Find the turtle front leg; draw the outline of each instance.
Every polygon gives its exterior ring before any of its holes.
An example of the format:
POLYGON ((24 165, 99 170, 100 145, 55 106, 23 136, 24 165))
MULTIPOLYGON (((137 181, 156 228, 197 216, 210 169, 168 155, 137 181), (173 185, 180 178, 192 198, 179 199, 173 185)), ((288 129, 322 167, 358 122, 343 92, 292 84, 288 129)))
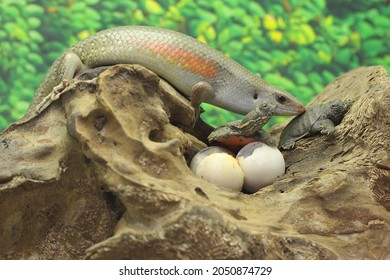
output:
POLYGON ((279 149, 288 150, 290 150, 294 148, 297 140, 294 138, 289 138, 291 139, 286 139, 282 142, 279 143, 279 149))
POLYGON ((335 129, 335 125, 334 124, 331 120, 327 119, 323 119, 314 123, 311 129, 311 133, 313 134, 317 134, 319 133, 328 135, 332 133, 335 129))

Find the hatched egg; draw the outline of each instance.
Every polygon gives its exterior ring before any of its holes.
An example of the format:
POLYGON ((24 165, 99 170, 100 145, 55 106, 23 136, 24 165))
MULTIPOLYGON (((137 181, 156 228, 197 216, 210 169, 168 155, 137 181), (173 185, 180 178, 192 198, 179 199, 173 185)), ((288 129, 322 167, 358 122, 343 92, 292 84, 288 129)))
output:
POLYGON ((228 190, 237 191, 237 192, 241 191, 244 183, 244 174, 236 159, 233 156, 226 153, 213 153, 213 154, 206 156, 199 164, 196 171, 196 175, 201 178, 220 187, 228 190))
POLYGON ((244 189, 249 193, 253 193, 264 187, 273 183, 277 177, 283 175, 285 171, 285 162, 282 154, 277 148, 271 147, 261 142, 253 142, 243 147, 237 154, 236 158, 244 173, 245 178, 244 189))
POLYGON ((234 157, 234 155, 232 152, 225 148, 217 146, 211 146, 204 149, 203 149, 196 154, 191 161, 190 165, 190 169, 195 173, 201 161, 207 157, 208 156, 215 153, 225 153, 230 155, 234 157))

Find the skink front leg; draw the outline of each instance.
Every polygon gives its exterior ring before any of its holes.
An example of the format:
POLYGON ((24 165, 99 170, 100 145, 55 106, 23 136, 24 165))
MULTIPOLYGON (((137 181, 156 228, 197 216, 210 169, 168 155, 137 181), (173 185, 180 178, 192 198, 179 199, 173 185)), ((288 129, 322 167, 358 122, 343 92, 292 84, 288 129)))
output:
POLYGON ((204 101, 208 99, 211 99, 215 97, 215 90, 208 82, 202 81, 197 83, 192 87, 191 94, 191 104, 192 106, 195 110, 195 123, 198 119, 200 114, 200 104, 204 101))
POLYGON ((42 102, 37 105, 36 110, 39 114, 44 109, 53 101, 59 98, 61 94, 68 85, 69 87, 69 81, 75 77, 79 72, 84 70, 88 68, 80 59, 77 55, 71 52, 69 52, 64 54, 62 60, 59 65, 58 69, 53 69, 61 75, 61 82, 56 86, 53 89, 42 101, 42 102))

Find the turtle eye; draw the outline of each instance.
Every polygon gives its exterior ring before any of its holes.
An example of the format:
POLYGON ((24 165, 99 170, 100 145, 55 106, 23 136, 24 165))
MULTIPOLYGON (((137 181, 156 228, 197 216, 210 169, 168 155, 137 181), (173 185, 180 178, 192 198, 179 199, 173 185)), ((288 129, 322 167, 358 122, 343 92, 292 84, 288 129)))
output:
POLYGON ((333 109, 335 109, 339 107, 338 104, 332 104, 331 107, 333 109))
POLYGON ((287 101, 285 96, 281 95, 278 95, 277 97, 277 101, 282 104, 286 102, 287 101))

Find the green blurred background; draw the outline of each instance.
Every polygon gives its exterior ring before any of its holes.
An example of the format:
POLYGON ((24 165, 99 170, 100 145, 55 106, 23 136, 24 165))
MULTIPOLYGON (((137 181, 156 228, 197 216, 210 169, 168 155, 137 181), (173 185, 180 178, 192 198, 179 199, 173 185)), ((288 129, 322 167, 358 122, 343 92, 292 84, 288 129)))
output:
MULTIPOLYGON (((361 65, 382 65, 390 71, 390 4, 388 0, 315 0, 311 1, 297 0, 258 1, 242 0, 213 1, 209 0, 192 1, 156 0, 130 1, 126 0, 107 1, 89 0, 82 1, 74 0, 1 0, 0 5, 0 130, 5 128, 9 123, 20 118, 25 112, 34 93, 52 62, 68 47, 100 30, 112 27, 126 25, 146 25, 173 29, 193 36, 219 50, 252 71, 260 74, 267 81, 291 92, 303 102, 308 103, 330 82, 336 77, 361 65)), ((240 116, 208 106, 202 106, 207 110, 206 121, 215 126, 237 118, 240 116)), ((284 117, 274 117, 269 124, 282 121, 284 117)))

